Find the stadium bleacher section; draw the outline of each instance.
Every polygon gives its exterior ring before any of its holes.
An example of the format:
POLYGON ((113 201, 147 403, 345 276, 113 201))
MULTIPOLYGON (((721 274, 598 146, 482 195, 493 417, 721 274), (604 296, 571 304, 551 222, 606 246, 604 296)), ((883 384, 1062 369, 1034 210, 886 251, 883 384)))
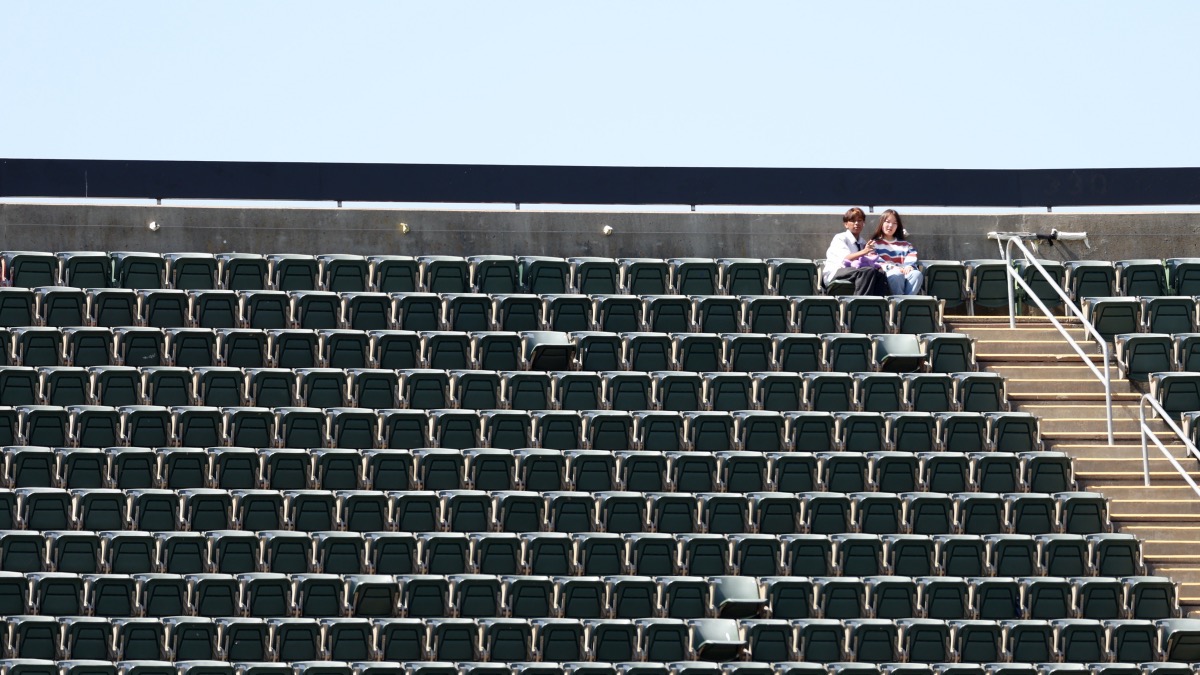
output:
MULTIPOLYGON (((326 675, 655 674, 1009 675, 1171 673, 1200 658, 1200 621, 1182 618, 1173 581, 1147 573, 1138 537, 1114 532, 1104 496, 1079 490, 1068 455, 1044 449, 1037 416, 1011 410, 1002 376, 979 370, 971 338, 946 330, 944 311, 982 311, 1008 301, 1003 261, 926 262, 927 297, 843 298, 818 295, 818 264, 800 259, 601 258, 6 252, 12 287, 0 288, 0 448, 0 614, 4 615, 2 675, 326 675)), ((1193 359, 1195 259, 1058 265, 1064 283, 1118 345, 1117 357, 1128 377, 1146 379, 1165 407, 1196 429, 1200 375, 1176 371, 1193 359)))

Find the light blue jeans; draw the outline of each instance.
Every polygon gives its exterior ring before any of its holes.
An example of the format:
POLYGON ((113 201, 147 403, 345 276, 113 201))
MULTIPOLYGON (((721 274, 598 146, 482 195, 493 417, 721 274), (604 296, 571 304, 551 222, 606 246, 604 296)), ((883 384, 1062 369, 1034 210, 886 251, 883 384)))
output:
POLYGON ((920 293, 923 279, 923 274, 919 269, 915 267, 908 273, 903 273, 898 266, 886 272, 887 281, 892 295, 914 295, 920 293))

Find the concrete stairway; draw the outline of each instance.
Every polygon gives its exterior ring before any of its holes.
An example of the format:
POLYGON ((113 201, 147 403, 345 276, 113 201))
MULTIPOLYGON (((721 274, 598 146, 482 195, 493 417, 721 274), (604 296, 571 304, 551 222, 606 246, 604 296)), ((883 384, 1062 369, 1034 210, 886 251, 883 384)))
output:
MULTIPOLYGON (((1138 404, 1145 384, 1116 379, 1116 366, 1111 366, 1115 446, 1107 445, 1103 385, 1046 318, 1018 317, 1017 327, 1010 330, 1007 317, 947 317, 948 329, 974 336, 980 369, 1004 374, 1012 409, 1039 415, 1045 448, 1070 454, 1080 489, 1103 493, 1109 501, 1110 514, 1116 530, 1136 534, 1141 540, 1148 573, 1172 577, 1179 585, 1180 602, 1185 615, 1200 618, 1200 500, 1156 447, 1149 445, 1151 487, 1144 487, 1138 404)), ((1151 424, 1164 444, 1200 484, 1200 461, 1186 457, 1183 447, 1163 422, 1156 420, 1151 424)), ((1102 351, 1094 343, 1084 342, 1084 351, 1099 365, 1102 351)), ((1085 336, 1077 321, 1060 320, 1076 338, 1082 341, 1085 336)))

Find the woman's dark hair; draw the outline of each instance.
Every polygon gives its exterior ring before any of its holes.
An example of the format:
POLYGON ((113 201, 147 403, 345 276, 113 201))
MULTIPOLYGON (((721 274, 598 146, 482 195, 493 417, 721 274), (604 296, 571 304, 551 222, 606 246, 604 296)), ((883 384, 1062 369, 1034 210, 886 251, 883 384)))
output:
POLYGON ((879 239, 883 237, 883 224, 890 215, 897 225, 895 237, 898 240, 905 240, 906 236, 903 224, 900 216, 896 210, 889 209, 882 212, 880 215, 877 226, 871 238, 872 239, 879 239))

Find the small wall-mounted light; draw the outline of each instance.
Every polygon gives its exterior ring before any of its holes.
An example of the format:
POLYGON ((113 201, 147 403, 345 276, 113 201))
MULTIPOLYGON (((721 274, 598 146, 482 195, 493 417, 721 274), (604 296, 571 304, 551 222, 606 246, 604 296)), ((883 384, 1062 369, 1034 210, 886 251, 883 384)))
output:
POLYGON ((410 226, 406 223, 401 222, 399 227, 401 234, 405 235, 410 234, 411 230, 410 226))
POLYGON ((151 221, 148 225, 148 229, 152 231, 157 231, 160 229, 160 225, 155 221, 151 221))
POLYGON ((610 225, 604 225, 602 228, 602 232, 604 236, 611 236, 614 230, 610 225))

